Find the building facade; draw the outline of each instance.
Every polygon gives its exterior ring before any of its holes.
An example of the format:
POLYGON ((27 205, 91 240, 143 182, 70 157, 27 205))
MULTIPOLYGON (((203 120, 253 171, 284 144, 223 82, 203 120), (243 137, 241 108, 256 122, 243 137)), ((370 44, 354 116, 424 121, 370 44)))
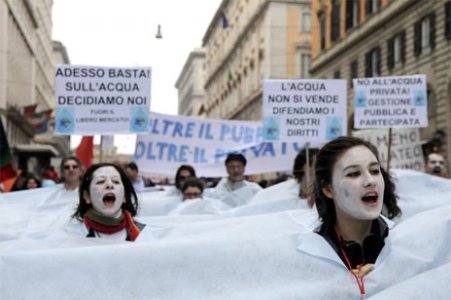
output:
POLYGON ((42 0, 38 1, 26 0, 0 0, 0 108, 2 121, 5 127, 9 144, 17 164, 26 172, 33 172, 37 170, 41 170, 49 165, 51 157, 65 154, 65 149, 69 149, 68 138, 66 143, 62 142, 60 151, 50 144, 42 145, 35 139, 36 133, 29 123, 24 121, 20 113, 23 107, 36 104, 36 113, 51 110, 55 105, 53 88, 54 72, 52 33, 52 12, 53 0, 42 0), (29 162, 32 157, 37 163, 31 166, 29 162))
POLYGON ((245 120, 262 120, 262 80, 266 79, 295 78, 308 78, 311 55, 311 0, 223 0, 203 38, 203 45, 206 49, 206 78, 205 87, 207 98, 205 109, 206 114, 209 118, 245 120))
POLYGON ((205 83, 205 48, 197 48, 190 53, 176 82, 175 86, 178 91, 178 115, 195 116, 201 116, 205 115, 205 91, 204 87, 205 83))
POLYGON ((429 127, 420 129, 421 138, 425 144, 424 152, 439 151, 451 158, 451 139, 446 139, 447 134, 451 132, 451 0, 430 1, 420 0, 312 0, 312 30, 313 30, 311 75, 315 78, 342 78, 348 80, 348 113, 351 121, 353 117, 352 99, 353 95, 352 78, 422 74, 427 75, 428 111, 429 127))

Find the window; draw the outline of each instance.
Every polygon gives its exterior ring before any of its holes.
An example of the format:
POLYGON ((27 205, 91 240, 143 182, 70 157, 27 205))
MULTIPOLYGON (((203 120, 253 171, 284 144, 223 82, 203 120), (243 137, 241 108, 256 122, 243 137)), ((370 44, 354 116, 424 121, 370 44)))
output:
POLYGON ((336 70, 334 73, 333 78, 336 79, 340 79, 341 77, 341 75, 340 70, 336 70))
POLYGON ((448 1, 445 5, 445 37, 449 40, 451 40, 451 1, 448 1))
POLYGON ((357 26, 359 22, 359 0, 350 0, 345 2, 346 6, 346 30, 348 30, 352 28, 357 26))
POLYGON ((311 61, 311 55, 307 53, 304 52, 300 54, 300 78, 308 78, 310 77, 309 72, 311 61))
POLYGON ((301 25, 301 32, 310 32, 311 30, 311 15, 309 11, 302 11, 301 14, 301 21, 300 19, 301 25))
POLYGON ((350 67, 350 82, 352 88, 353 86, 353 79, 358 78, 358 62, 359 61, 355 60, 351 62, 350 67))
POLYGON ((387 45, 387 66, 389 70, 392 70, 393 68, 402 64, 405 62, 405 31, 403 31, 395 35, 390 39, 388 40, 387 45))
POLYGON ((376 77, 381 75, 381 51, 380 47, 376 47, 366 53, 365 58, 365 77, 376 77))
POLYGON ((378 11, 381 5, 381 1, 379 0, 365 0, 365 8, 366 14, 367 16, 378 11))
POLYGON ((323 50, 326 48, 326 23, 324 11, 319 11, 318 16, 319 21, 320 25, 320 49, 323 50))
POLYGON ((337 40, 340 36, 340 0, 332 0, 332 8, 331 27, 331 41, 333 41, 337 40))
POLYGON ((414 24, 414 52, 415 56, 420 55, 424 50, 429 48, 432 49, 435 47, 435 15, 436 14, 432 13, 414 24))

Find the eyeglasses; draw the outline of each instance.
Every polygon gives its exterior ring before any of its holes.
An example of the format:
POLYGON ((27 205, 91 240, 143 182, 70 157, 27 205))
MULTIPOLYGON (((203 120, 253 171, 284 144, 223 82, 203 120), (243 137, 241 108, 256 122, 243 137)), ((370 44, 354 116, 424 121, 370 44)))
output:
POLYGON ((64 170, 74 169, 74 170, 79 168, 79 166, 77 165, 64 165, 64 170))

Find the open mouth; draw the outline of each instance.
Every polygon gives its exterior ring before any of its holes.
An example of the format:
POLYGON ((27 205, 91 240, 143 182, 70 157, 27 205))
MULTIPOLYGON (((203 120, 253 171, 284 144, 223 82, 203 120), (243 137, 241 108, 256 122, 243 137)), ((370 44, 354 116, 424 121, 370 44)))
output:
POLYGON ((378 194, 376 193, 369 193, 367 194, 362 197, 362 201, 368 204, 374 204, 376 203, 378 198, 378 194))
POLYGON ((104 205, 107 206, 113 206, 115 202, 116 198, 114 194, 110 193, 105 195, 104 194, 103 201, 104 205))

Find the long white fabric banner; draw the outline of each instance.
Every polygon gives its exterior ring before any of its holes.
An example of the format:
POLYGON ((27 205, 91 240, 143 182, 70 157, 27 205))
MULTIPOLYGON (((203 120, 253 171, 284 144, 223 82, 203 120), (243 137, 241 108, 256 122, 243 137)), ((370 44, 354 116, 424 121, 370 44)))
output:
MULTIPOLYGON (((170 200, 159 192, 140 193, 141 208, 136 219, 147 225, 135 243, 103 238, 86 238, 81 229, 81 223, 70 218, 78 198, 77 191, 65 192, 61 185, 53 187, 4 194, 0 195, 0 299, 231 299, 360 299, 359 288, 354 278, 325 240, 311 231, 310 223, 317 219, 316 209, 280 209, 279 203, 290 195, 277 193, 290 189, 286 185, 278 192, 273 189, 265 190, 270 201, 260 196, 248 205, 214 213, 199 210, 191 214, 175 215, 167 212, 162 215, 155 215, 160 204, 160 213, 170 200)), ((394 175, 403 213, 400 219, 396 218, 373 270, 364 278, 365 294, 368 299, 448 299, 451 292, 449 277, 451 270, 451 180, 441 178, 409 170, 395 170, 394 175)), ((290 198, 300 203, 306 200, 290 198)), ((186 204, 179 201, 179 206, 186 204)))
POLYGON ((300 143, 289 143, 279 142, 275 143, 263 142, 262 133, 262 123, 254 121, 241 121, 219 120, 167 115, 152 113, 150 118, 148 135, 140 135, 137 140, 134 159, 138 164, 141 171, 151 174, 174 175, 178 167, 182 164, 189 164, 195 167, 197 174, 201 176, 226 176, 224 161, 229 152, 241 152, 247 159, 246 174, 252 174, 268 172, 292 170, 294 159, 298 152, 306 146, 300 143))

